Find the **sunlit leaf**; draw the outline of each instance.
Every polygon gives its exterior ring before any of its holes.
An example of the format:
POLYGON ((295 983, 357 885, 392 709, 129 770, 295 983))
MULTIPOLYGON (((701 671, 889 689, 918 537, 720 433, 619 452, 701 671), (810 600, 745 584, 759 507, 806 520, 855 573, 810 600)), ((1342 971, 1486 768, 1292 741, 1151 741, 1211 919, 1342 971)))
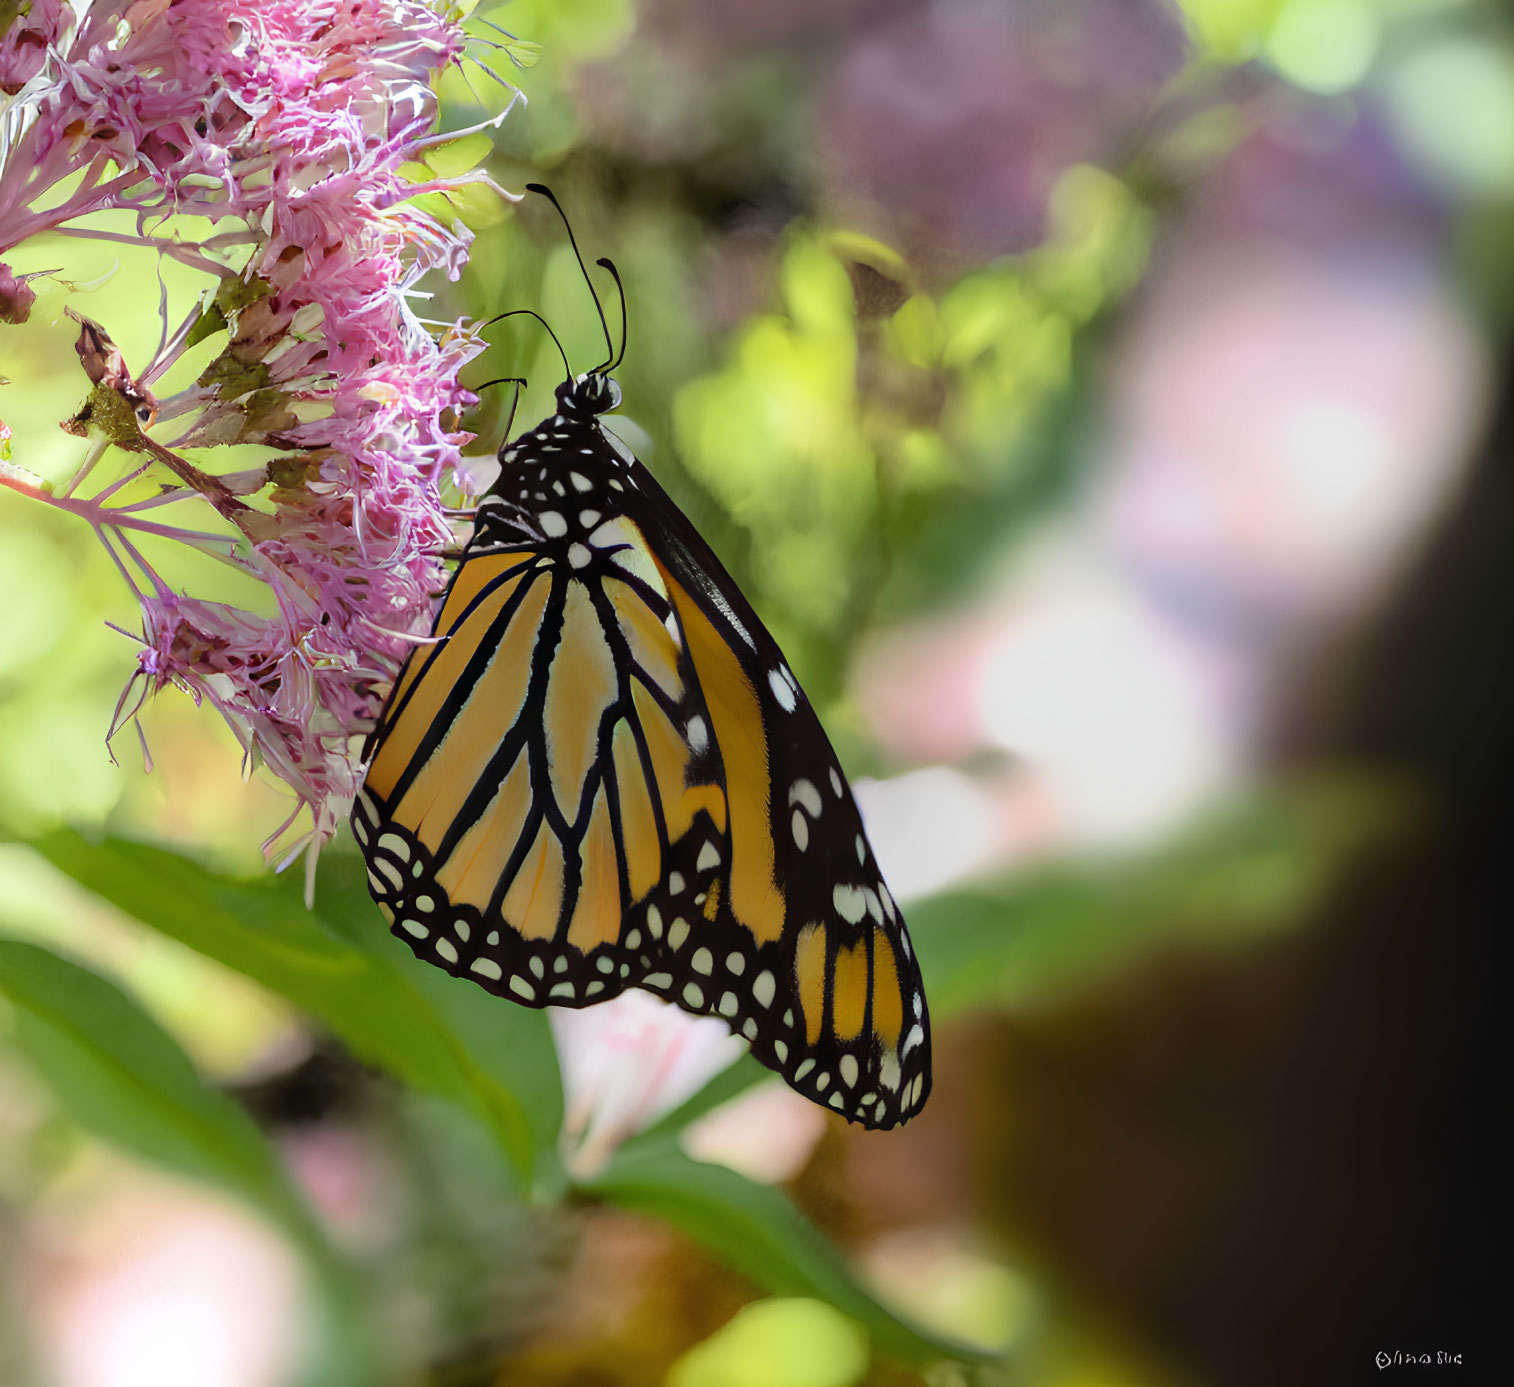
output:
POLYGON ((824 1303, 809 1298, 773 1298, 745 1306, 714 1334, 685 1353, 668 1372, 667 1387, 821 1387, 850 1387, 864 1378, 868 1367, 867 1337, 853 1323, 824 1303))
POLYGON ((425 163, 436 176, 450 178, 468 172, 489 157, 493 150, 493 141, 485 130, 475 132, 429 146, 425 155, 425 163))

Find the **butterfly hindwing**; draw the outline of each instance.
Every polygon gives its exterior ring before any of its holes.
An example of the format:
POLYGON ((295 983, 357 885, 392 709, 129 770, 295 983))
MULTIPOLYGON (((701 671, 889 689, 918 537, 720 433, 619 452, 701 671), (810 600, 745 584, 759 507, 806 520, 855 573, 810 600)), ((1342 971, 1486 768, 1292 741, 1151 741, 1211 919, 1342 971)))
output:
POLYGON ((747 999, 756 1006, 732 1029, 744 1029, 756 1055, 805 1095, 869 1126, 889 1127, 911 1116, 929 1094, 929 1023, 917 966, 903 921, 874 861, 854 799, 823 729, 770 635, 707 546, 638 463, 638 494, 674 518, 648 532, 670 537, 659 557, 710 712, 725 765, 735 855, 716 920, 759 942, 763 978, 772 977, 772 1001, 766 984, 747 999))
POLYGON ((874 863, 852 795, 820 724, 767 631, 696 531, 636 459, 568 398, 559 414, 502 451, 502 478, 480 507, 475 534, 451 582, 431 639, 407 660, 370 745, 371 769, 352 816, 376 899, 417 955, 525 1005, 586 1006, 638 985, 694 1013, 719 1016, 799 1092, 870 1127, 892 1127, 917 1111, 929 1090, 929 1021, 907 931, 874 863))

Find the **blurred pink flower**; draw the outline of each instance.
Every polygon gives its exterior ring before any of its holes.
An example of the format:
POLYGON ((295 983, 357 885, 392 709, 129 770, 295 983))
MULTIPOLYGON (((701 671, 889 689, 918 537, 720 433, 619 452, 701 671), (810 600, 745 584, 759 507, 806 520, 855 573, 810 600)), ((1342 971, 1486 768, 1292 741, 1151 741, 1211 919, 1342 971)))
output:
POLYGON ((801 1173, 830 1121, 825 1110, 777 1080, 762 1082, 691 1123, 679 1138, 684 1149, 693 1159, 722 1164, 756 1181, 772 1184, 789 1180, 801 1173))
POLYGON ((973 260, 1028 249, 1043 236, 1048 196, 1057 177, 1074 162, 1109 160, 1126 151, 1161 86, 1182 67, 1186 44, 1182 19, 1166 0, 1036 0, 1011 7, 950 3, 907 9, 854 44, 843 57, 823 101, 821 143, 830 193, 845 212, 915 255, 949 252, 973 260))
POLYGON ((1095 512, 1103 540, 1170 616, 1208 641, 1279 653, 1374 600, 1453 488, 1487 404, 1487 350, 1441 268, 1441 228, 1429 200, 1372 119, 1278 104, 1215 175, 1165 273, 1153 283, 1114 356, 1110 469, 1095 512))
POLYGON ((69 1387, 278 1387, 296 1371, 305 1327, 300 1301, 306 1290, 297 1256, 267 1226, 229 1201, 184 1184, 123 1173, 79 1208, 46 1210, 33 1221, 32 1260, 27 1280, 34 1342, 52 1382, 69 1387))
POLYGON ((392 1235, 391 1221, 396 1217, 395 1202, 385 1187, 380 1157, 372 1142, 361 1131, 328 1120, 288 1127, 277 1138, 281 1155, 313 1209, 349 1252, 367 1252, 392 1235))
MULTIPOLYGON (((67 430, 93 440, 83 467, 61 494, 11 468, 0 479, 90 522, 141 600, 143 648, 116 722, 131 718, 145 695, 174 683, 223 712, 253 763, 263 762, 292 787, 314 821, 295 845, 320 844, 336 830, 360 777, 350 743, 372 723, 382 687, 426 624, 443 574, 435 552, 452 540, 438 489, 460 464, 460 409, 471 400, 456 374, 482 343, 458 325, 436 340, 409 307, 416 280, 433 268, 457 278, 471 238, 460 223, 448 229, 408 199, 485 175, 411 184, 404 169, 438 138, 432 77, 461 58, 465 38, 450 11, 416 0, 351 0, 315 7, 278 0, 232 5, 219 0, 138 0, 84 8, 71 41, 52 47, 7 117, 0 152, 0 253, 43 230, 147 246, 206 272, 216 285, 163 340, 150 363, 126 363, 101 325, 84 322, 78 351, 96 389, 67 430), (274 615, 260 615, 170 590, 136 545, 142 535, 179 540, 231 563, 270 588, 274 615), (151 389, 188 347, 224 331, 227 345, 191 386, 160 400, 151 389), (88 497, 78 491, 108 442, 139 459, 137 470, 88 497), (272 450, 266 466, 218 476, 201 451, 238 443, 272 450), (186 497, 207 501, 222 524, 208 531, 160 523, 154 512, 186 497), (217 230, 200 242, 150 237, 145 228, 168 214, 206 217, 217 230), (136 236, 78 223, 105 208, 138 213, 136 236), (151 469, 175 480, 146 497, 125 488, 151 469)), ((3 40, 9 68, 20 69, 26 36, 12 27, 3 40)))
POLYGON ((644 991, 631 990, 589 1009, 548 1009, 561 1067, 566 1103, 563 1132, 568 1167, 576 1177, 585 1178, 600 1170, 620 1144, 694 1095, 714 1076, 742 1055, 747 1044, 716 1017, 694 1017, 644 991))

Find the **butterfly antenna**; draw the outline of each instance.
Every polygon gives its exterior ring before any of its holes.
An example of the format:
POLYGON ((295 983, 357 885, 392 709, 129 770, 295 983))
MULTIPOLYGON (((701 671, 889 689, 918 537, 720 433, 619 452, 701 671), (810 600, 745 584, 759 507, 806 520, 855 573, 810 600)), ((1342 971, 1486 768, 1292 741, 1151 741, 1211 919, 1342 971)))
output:
POLYGON ((560 203, 548 187, 538 183, 526 184, 526 190, 541 195, 551 202, 562 220, 579 267, 590 293, 603 330, 608 354, 606 363, 593 369, 596 374, 610 368, 610 364, 614 357, 614 349, 605 315, 597 293, 587 272, 586 265, 580 252, 570 223, 560 203))
POLYGON ((524 378, 507 377, 490 380, 474 388, 473 393, 478 394, 486 389, 499 384, 510 383, 515 384, 517 388, 513 397, 509 415, 502 434, 501 450, 508 442, 522 392, 529 382, 524 378))
POLYGON ((619 352, 605 368, 606 372, 612 372, 619 367, 625 356, 628 322, 626 296, 621 278, 614 263, 608 257, 602 257, 595 263, 606 269, 615 281, 621 309, 621 343, 619 352))
POLYGON ((516 316, 531 316, 543 326, 559 352, 564 366, 565 379, 569 381, 573 380, 573 374, 563 346, 547 322, 539 313, 529 309, 519 309, 508 311, 495 316, 478 325, 480 331, 497 322, 516 316))

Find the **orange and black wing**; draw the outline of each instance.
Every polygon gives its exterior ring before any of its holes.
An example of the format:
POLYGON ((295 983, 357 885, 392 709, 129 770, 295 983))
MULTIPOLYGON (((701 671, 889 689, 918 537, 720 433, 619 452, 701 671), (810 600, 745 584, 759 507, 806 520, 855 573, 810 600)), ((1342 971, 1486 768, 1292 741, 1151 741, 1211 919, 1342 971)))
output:
POLYGON ((720 1016, 799 1092, 872 1128, 906 1121, 929 1093, 929 1027, 922 986, 903 921, 878 872, 849 789, 823 730, 766 630, 702 540, 641 465, 596 426, 557 418, 505 450, 505 470, 445 598, 431 644, 418 648, 402 671, 370 747, 373 760, 352 817, 375 897, 417 955, 525 1005, 585 1006, 637 985, 696 1013, 720 1016))
MULTIPOLYGON (((730 821, 730 859, 718 879, 719 903, 699 937, 720 933, 733 942, 730 963, 755 941, 764 985, 756 996, 734 987, 744 975, 728 976, 715 988, 722 1003, 733 994, 754 1053, 804 1095, 870 1127, 890 1127, 911 1117, 931 1089, 929 1022, 921 977, 904 921, 880 874, 851 791, 827 736, 772 637, 696 530, 638 462, 634 470, 637 497, 648 507, 643 522, 710 715, 712 737, 721 754, 730 821)), ((684 951, 674 978, 700 966, 684 951)))

